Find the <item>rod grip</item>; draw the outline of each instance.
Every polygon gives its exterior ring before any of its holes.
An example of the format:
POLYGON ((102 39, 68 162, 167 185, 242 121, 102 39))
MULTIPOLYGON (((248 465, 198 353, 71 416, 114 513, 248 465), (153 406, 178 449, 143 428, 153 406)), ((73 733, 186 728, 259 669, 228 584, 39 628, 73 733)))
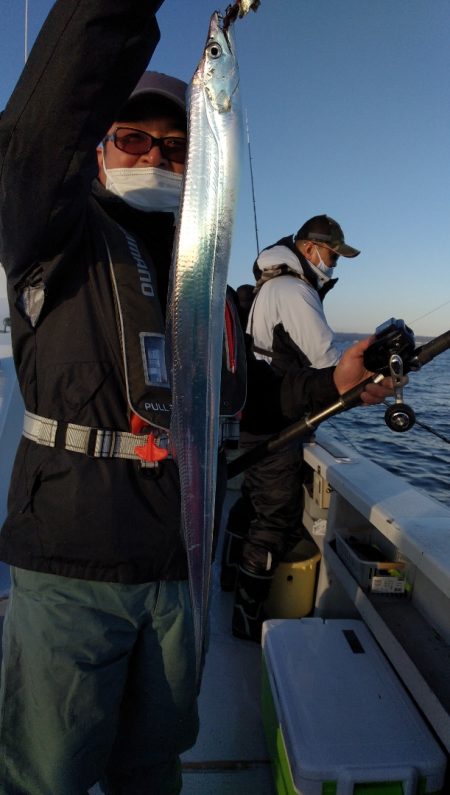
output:
POLYGON ((450 329, 429 342, 416 349, 414 357, 418 361, 420 366, 421 366, 429 362, 438 355, 450 347, 450 329))
POLYGON ((353 407, 357 406, 361 402, 360 397, 366 385, 372 382, 375 382, 376 376, 371 376, 366 379, 350 390, 341 395, 340 396, 340 402, 343 411, 353 407))

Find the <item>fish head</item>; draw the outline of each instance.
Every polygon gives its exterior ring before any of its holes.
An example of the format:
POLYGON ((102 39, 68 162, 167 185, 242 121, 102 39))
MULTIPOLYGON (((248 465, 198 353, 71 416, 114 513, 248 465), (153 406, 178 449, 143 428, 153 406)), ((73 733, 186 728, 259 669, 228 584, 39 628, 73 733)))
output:
POLYGON ((218 12, 214 12, 211 17, 208 35, 202 59, 199 65, 198 74, 214 110, 220 113, 225 113, 231 110, 233 106, 233 101, 239 85, 239 75, 232 26, 225 31, 223 25, 223 19, 218 12))

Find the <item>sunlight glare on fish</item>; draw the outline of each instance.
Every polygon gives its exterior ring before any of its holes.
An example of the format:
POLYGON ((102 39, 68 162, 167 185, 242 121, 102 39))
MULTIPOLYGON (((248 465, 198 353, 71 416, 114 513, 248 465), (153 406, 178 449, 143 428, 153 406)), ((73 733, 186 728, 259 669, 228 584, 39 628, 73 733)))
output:
POLYGON ((239 94, 239 74, 231 18, 225 30, 225 18, 215 11, 210 20, 205 47, 188 91, 188 149, 173 257, 168 309, 168 333, 172 380, 172 404, 171 435, 176 453, 181 489, 181 523, 188 561, 189 586, 193 612, 198 681, 202 671, 209 600, 220 423, 221 412, 227 417, 226 407, 221 405, 220 391, 228 265, 236 206, 243 139, 242 111, 239 94))

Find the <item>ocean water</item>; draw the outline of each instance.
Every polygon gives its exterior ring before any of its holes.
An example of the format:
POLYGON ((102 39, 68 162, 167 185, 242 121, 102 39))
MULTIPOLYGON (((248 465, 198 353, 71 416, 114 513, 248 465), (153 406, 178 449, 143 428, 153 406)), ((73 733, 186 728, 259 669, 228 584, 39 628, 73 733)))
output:
MULTIPOLYGON (((450 350, 447 350, 417 372, 410 372, 408 385, 404 388, 403 402, 411 406, 416 416, 416 423, 409 431, 401 433, 390 431, 384 420, 385 406, 357 407, 324 422, 321 427, 337 440, 370 457, 373 461, 406 480, 419 489, 450 507, 450 350), (420 422, 448 439, 447 443, 419 424, 420 422)), ((350 343, 347 337, 337 335, 338 346, 343 349, 350 343)))

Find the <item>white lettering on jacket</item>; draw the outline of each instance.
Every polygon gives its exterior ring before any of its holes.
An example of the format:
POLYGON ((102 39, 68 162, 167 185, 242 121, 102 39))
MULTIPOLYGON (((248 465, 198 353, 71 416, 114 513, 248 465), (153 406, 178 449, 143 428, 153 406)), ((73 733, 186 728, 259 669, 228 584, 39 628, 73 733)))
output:
POLYGON ((171 406, 166 404, 162 404, 158 402, 144 402, 144 404, 145 410, 149 410, 165 412, 170 412, 171 408, 171 406))
POLYGON ((154 290, 150 271, 141 254, 138 246, 135 240, 125 230, 125 235, 130 252, 136 264, 140 281, 141 289, 144 296, 149 297, 154 297, 154 290))

